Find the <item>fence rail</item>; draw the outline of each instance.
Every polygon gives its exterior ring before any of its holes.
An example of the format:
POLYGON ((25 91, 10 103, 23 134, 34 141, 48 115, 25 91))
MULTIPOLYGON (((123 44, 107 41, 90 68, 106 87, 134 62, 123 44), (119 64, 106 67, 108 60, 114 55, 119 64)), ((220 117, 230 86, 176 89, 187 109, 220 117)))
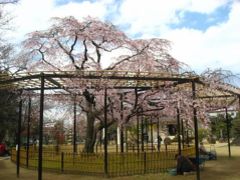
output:
MULTIPOLYGON (((149 173, 166 172, 168 169, 176 167, 176 163, 175 156, 178 153, 176 149, 171 149, 167 151, 153 152, 132 152, 116 153, 112 152, 108 153, 108 174, 106 174, 110 177, 127 175, 142 174, 149 173)), ((73 173, 93 175, 100 175, 104 176, 104 157, 104 153, 72 153, 64 152, 48 151, 44 150, 43 153, 42 165, 43 169, 61 172, 73 173)), ((24 148, 20 150, 20 165, 24 167, 33 168, 37 168, 38 164, 38 153, 37 149, 30 149, 29 153, 27 157, 27 152, 24 148)), ((194 147, 187 147, 182 150, 182 155, 194 155, 194 147)), ((17 154, 15 149, 12 150, 11 160, 16 163, 16 156, 17 154)))

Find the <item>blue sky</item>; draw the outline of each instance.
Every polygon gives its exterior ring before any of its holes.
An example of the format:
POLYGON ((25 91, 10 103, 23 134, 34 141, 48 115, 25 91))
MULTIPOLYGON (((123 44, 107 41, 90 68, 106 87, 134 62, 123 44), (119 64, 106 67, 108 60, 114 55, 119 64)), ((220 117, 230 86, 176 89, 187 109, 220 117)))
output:
POLYGON ((209 14, 196 12, 187 11, 185 12, 184 13, 180 11, 180 12, 176 13, 179 15, 177 16, 182 16, 179 14, 183 13, 183 14, 180 22, 178 23, 176 23, 170 24, 170 27, 174 29, 185 28, 191 28, 196 29, 202 31, 206 31, 209 27, 214 26, 218 24, 224 23, 228 21, 229 14, 231 9, 231 5, 230 4, 226 4, 226 5, 220 7, 216 9, 216 10, 209 14))
POLYGON ((26 33, 37 30, 46 29, 49 25, 49 18, 56 16, 62 17, 67 16, 74 16, 79 19, 89 15, 100 19, 104 21, 107 20, 118 26, 123 31, 132 38, 151 38, 153 37, 169 39, 172 43, 172 47, 171 54, 177 59, 190 65, 191 68, 199 73, 208 68, 218 68, 229 69, 236 73, 240 73, 240 51, 238 50, 240 46, 240 38, 239 34, 240 28, 240 1, 236 0, 143 0, 33 0, 20 0, 20 3, 8 7, 15 17, 16 31, 9 35, 10 40, 17 42, 24 39, 26 33))
MULTIPOLYGON (((226 22, 228 19, 228 15, 230 12, 232 3, 230 0, 229 2, 217 8, 212 12, 208 14, 206 13, 197 12, 191 11, 180 11, 176 12, 176 16, 178 16, 181 20, 180 22, 174 23, 170 23, 169 26, 174 29, 183 28, 189 28, 198 29, 202 31, 204 31, 210 27, 211 26, 221 23, 226 22)), ((72 2, 73 3, 78 3, 89 2, 93 3, 98 1, 96 0, 55 0, 56 6, 63 6, 68 4, 72 2)), ((114 11, 116 12, 107 13, 107 16, 105 16, 105 19, 112 21, 114 16, 118 16, 119 11, 114 11)), ((123 2, 122 0, 116 0, 111 4, 117 5, 118 9, 120 7, 123 2)), ((121 24, 120 26, 124 32, 130 25, 131 24, 121 24)), ((141 35, 141 33, 139 33, 134 35, 134 37, 142 36, 141 35)))

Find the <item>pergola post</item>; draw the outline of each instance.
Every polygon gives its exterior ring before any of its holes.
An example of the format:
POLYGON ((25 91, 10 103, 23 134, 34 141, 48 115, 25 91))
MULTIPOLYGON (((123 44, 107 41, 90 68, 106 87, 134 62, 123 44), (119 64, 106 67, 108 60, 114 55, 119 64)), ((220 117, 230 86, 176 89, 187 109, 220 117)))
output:
POLYGON ((30 133, 30 128, 31 114, 31 99, 29 96, 28 107, 28 112, 27 127, 27 147, 26 151, 27 149, 26 154, 26 167, 30 166, 29 165, 29 147, 30 133))
POLYGON ((141 119, 141 151, 144 152, 144 132, 143 134, 144 128, 144 124, 143 119, 144 121, 143 117, 144 118, 142 114, 141 119))
POLYGON ((227 129, 227 133, 228 147, 229 159, 231 156, 231 152, 230 137, 230 122, 228 116, 228 110, 226 106, 225 109, 226 121, 227 129))
MULTIPOLYGON (((120 130, 120 152, 123 153, 124 151, 124 137, 123 126, 121 123, 120 130)), ((120 101, 121 105, 120 103, 121 112, 120 117, 121 115, 121 120, 123 123, 123 108, 124 110, 123 103, 123 94, 120 94, 120 101)))
MULTIPOLYGON (((199 146, 198 131, 198 127, 197 114, 197 110, 195 106, 195 103, 196 102, 193 102, 193 108, 194 124, 195 140, 195 145, 196 161, 196 173, 197 171, 196 176, 197 180, 200 180, 200 175, 199 160, 199 146)), ((195 101, 196 97, 196 85, 194 81, 192 81, 192 95, 193 101, 194 101, 195 101)))
POLYGON ((17 139, 16 152, 17 150, 16 168, 17 176, 19 179, 20 169, 20 159, 21 143, 21 131, 22 115, 22 100, 20 100, 19 105, 19 113, 18 124, 17 139))
POLYGON ((150 126, 151 140, 151 151, 153 152, 154 147, 153 142, 153 124, 152 115, 150 118, 150 126))
POLYGON ((182 141, 182 146, 183 150, 185 146, 185 136, 184 132, 185 134, 184 126, 183 119, 181 119, 181 127, 182 141))
POLYGON ((128 152, 128 132, 126 124, 124 129, 125 135, 125 152, 128 152))
POLYGON ((159 152, 160 150, 161 140, 160 137, 161 139, 160 134, 160 129, 159 125, 160 127, 159 122, 159 118, 157 118, 157 148, 159 152))
POLYGON ((148 151, 149 147, 148 148, 149 144, 149 137, 148 132, 149 134, 149 130, 148 125, 149 127, 148 119, 145 118, 144 122, 145 130, 145 137, 143 138, 146 138, 146 151, 148 151))
POLYGON ((73 153, 76 154, 77 152, 77 146, 76 141, 77 137, 76 132, 76 94, 74 97, 73 111, 74 115, 73 122, 73 153))
POLYGON ((124 129, 122 124, 121 123, 120 130, 120 152, 123 153, 124 151, 124 129))
POLYGON ((41 73, 41 81, 40 98, 40 110, 39 127, 39 145, 38 162, 38 180, 42 180, 42 152, 43 136, 43 122, 44 118, 43 120, 44 106, 44 84, 45 78, 43 73, 41 73))
POLYGON ((239 113, 240 111, 240 95, 238 95, 239 108, 239 113))
POLYGON ((108 143, 107 130, 107 88, 105 88, 104 97, 104 172, 105 176, 108 176, 108 151, 107 147, 108 143))
POLYGON ((139 137, 139 127, 140 129, 139 122, 139 115, 137 111, 137 151, 139 154, 140 150, 139 137))
POLYGON ((186 137, 187 147, 190 147, 190 143, 189 145, 190 142, 189 135, 188 127, 189 129, 188 125, 188 121, 186 121, 186 137))
POLYGON ((178 107, 177 108, 177 129, 178 135, 177 133, 178 141, 178 154, 181 155, 181 140, 180 133, 181 135, 180 130, 180 111, 178 107))

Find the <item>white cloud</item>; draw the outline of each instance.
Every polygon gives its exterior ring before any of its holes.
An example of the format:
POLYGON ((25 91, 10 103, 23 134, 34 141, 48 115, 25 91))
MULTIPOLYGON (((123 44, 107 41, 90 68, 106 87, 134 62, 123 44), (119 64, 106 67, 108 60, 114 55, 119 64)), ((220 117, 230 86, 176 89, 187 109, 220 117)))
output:
POLYGON ((115 22, 120 25, 123 24, 128 24, 130 27, 127 32, 131 35, 138 33, 142 33, 146 35, 150 36, 163 33, 169 30, 168 25, 172 23, 178 23, 184 16, 184 12, 188 11, 209 14, 213 12, 218 8, 222 6, 227 4, 230 0, 167 0, 169 1, 163 0, 124 0, 121 6, 119 11, 120 15, 116 18, 115 22))
POLYGON ((239 35, 240 23, 239 19, 240 15, 240 8, 239 1, 234 1, 230 12, 228 21, 215 25, 210 26, 205 32, 195 29, 186 28, 178 29, 171 29, 168 24, 179 22, 184 17, 184 13, 188 11, 209 14, 213 13, 220 7, 228 4, 233 1, 229 0, 213 0, 208 1, 204 0, 184 0, 186 1, 172 0, 167 1, 163 0, 150 0, 146 1, 140 0, 125 0, 120 7, 119 15, 117 23, 120 24, 128 24, 130 27, 126 32, 131 35, 142 33, 141 37, 144 38, 154 37, 167 38, 173 42, 172 54, 178 59, 190 65, 192 69, 200 72, 207 68, 217 68, 230 69, 236 72, 239 72, 238 68, 240 65, 240 51, 236 50, 240 48, 240 37, 239 35))
POLYGON ((173 42, 172 54, 178 59, 187 63, 195 70, 202 70, 207 67, 218 68, 220 67, 234 70, 239 72, 238 67, 240 67, 240 51, 238 50, 240 46, 240 37, 239 35, 240 23, 239 19, 240 15, 240 3, 236 0, 160 0, 124 0, 116 10, 118 0, 105 0, 73 2, 56 7, 56 0, 21 0, 19 4, 8 6, 15 17, 16 31, 12 36, 13 41, 17 41, 22 40, 25 34, 33 31, 47 28, 50 17, 57 16, 61 17, 71 15, 80 19, 88 15, 97 17, 103 20, 110 16, 113 20, 113 24, 123 26, 130 25, 125 31, 132 36, 140 33, 143 38, 154 37, 167 38, 173 42), (221 23, 210 27, 204 32, 199 30, 186 28, 182 29, 171 29, 168 24, 181 22, 184 17, 184 13, 188 11, 208 14, 213 13, 216 9, 233 1, 231 12, 227 22, 221 23))
POLYGON ((79 19, 80 19, 87 16, 97 17, 103 20, 105 15, 107 14, 107 9, 106 9, 108 4, 112 2, 110 1, 98 1, 94 3, 92 3, 88 1, 84 1, 81 3, 71 2, 65 5, 59 6, 61 7, 56 7, 52 13, 51 12, 51 16, 62 17, 69 16, 73 16, 79 19))
POLYGON ((14 18, 13 23, 14 24, 16 28, 15 32, 13 32, 12 37, 13 38, 17 40, 18 40, 22 39, 25 34, 30 32, 33 31, 46 28, 48 24, 47 24, 49 19, 49 15, 53 10, 54 6, 53 1, 49 0, 34 1, 32 0, 22 0, 16 5, 9 5, 8 8, 14 18))
POLYGON ((120 25, 125 23, 130 25, 130 28, 128 32, 130 34, 140 33, 147 34, 153 34, 158 31, 162 31, 166 29, 167 29, 167 24, 179 21, 178 17, 175 16, 176 11, 186 6, 186 2, 177 0, 172 1, 158 0, 149 0, 145 1, 141 0, 124 0, 119 10, 120 15, 117 18, 115 22, 120 25))
POLYGON ((204 13, 209 14, 213 12, 218 8, 226 4, 232 0, 190 0, 188 5, 185 9, 186 10, 194 12, 204 13))
POLYGON ((80 19, 87 16, 97 17, 104 20, 104 16, 106 16, 108 11, 107 10, 109 4, 113 3, 113 0, 101 0, 93 2, 84 1, 80 3, 72 2, 60 6, 56 6, 55 0, 21 0, 18 4, 14 5, 9 5, 6 7, 8 11, 10 11, 14 18, 13 24, 14 24, 16 28, 15 32, 11 33, 10 37, 11 41, 18 41, 23 40, 24 35, 32 31, 46 29, 49 25, 49 21, 51 17, 55 17, 73 16, 80 19))
POLYGON ((227 22, 213 26, 209 28, 204 32, 198 30, 190 29, 181 29, 173 30, 166 32, 163 36, 173 42, 173 47, 172 52, 175 57, 180 60, 185 62, 190 65, 194 69, 200 71, 204 70, 208 67, 213 68, 220 68, 232 70, 235 72, 239 72, 238 68, 240 65, 240 51, 238 50, 240 46, 240 37, 239 35, 240 23, 239 19, 240 15, 240 4, 238 3, 233 4, 232 9, 227 22))

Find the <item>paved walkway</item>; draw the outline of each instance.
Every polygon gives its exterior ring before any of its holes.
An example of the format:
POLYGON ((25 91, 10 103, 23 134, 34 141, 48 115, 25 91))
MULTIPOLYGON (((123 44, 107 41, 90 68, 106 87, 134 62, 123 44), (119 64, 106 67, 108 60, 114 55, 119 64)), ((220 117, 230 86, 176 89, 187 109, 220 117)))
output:
POLYGON ((0 161, 5 160, 6 160, 10 159, 9 155, 8 157, 0 157, 0 161))

